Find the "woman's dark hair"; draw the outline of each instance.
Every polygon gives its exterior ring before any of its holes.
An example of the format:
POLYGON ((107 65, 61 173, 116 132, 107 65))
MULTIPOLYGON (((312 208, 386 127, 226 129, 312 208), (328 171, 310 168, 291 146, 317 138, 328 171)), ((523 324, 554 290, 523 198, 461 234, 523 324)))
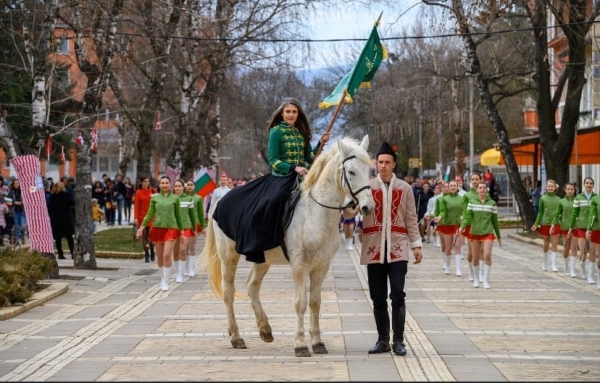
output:
POLYGON ((592 181, 592 184, 595 184, 595 182, 593 178, 589 177, 585 177, 583 181, 583 184, 585 184, 586 180, 590 179, 588 180, 592 181))
POLYGON ((304 138, 304 151, 305 157, 308 157, 310 146, 310 142, 312 138, 312 134, 308 120, 304 111, 298 100, 291 98, 287 98, 282 101, 279 107, 275 110, 267 122, 268 126, 268 135, 272 128, 278 126, 283 120, 282 114, 285 107, 289 105, 295 106, 298 110, 298 115, 295 126, 304 138))

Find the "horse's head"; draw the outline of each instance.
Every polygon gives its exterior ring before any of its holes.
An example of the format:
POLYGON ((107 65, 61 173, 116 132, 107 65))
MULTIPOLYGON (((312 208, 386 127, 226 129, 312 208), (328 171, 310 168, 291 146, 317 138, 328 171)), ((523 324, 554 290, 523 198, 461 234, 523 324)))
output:
POLYGON ((360 205, 361 214, 368 215, 372 213, 375 205, 370 188, 370 172, 371 166, 370 157, 367 151, 369 142, 368 135, 365 135, 360 145, 356 141, 347 139, 337 140, 338 148, 342 159, 340 175, 340 185, 343 189, 345 194, 346 200, 351 200, 350 204, 360 205))

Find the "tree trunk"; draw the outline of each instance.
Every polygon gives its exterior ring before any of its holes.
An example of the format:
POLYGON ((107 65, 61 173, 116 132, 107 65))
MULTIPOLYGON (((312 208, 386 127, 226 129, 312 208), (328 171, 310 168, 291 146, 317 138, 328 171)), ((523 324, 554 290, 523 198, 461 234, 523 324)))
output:
POLYGON ((513 153, 507 130, 499 113, 490 91, 488 82, 484 79, 476 45, 472 37, 464 11, 460 0, 452 0, 452 11, 456 16, 462 38, 470 63, 470 71, 475 77, 480 98, 485 108, 496 134, 506 164, 506 168, 512 190, 519 208, 520 214, 527 228, 532 226, 535 220, 535 215, 532 204, 529 202, 528 194, 523 185, 517 163, 513 153))
POLYGON ((91 165, 90 132, 94 124, 95 119, 90 118, 90 123, 83 126, 84 138, 84 145, 77 145, 77 156, 76 169, 77 175, 75 191, 75 211, 76 225, 74 257, 74 267, 77 269, 96 269, 95 248, 93 238, 93 225, 91 213, 91 165))

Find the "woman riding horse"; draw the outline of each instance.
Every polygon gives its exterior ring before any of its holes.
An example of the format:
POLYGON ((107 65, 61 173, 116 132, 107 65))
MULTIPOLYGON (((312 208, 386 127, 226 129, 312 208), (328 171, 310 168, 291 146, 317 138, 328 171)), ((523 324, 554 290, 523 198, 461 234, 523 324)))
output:
POLYGON ((319 149, 329 141, 330 133, 324 133, 316 147, 312 149, 310 143, 312 136, 309 122, 299 102, 291 97, 284 100, 271 116, 268 122, 269 139, 268 144, 268 158, 271 172, 253 182, 234 188, 218 202, 212 218, 218 223, 221 230, 230 238, 236 242, 236 252, 246 255, 246 260, 257 263, 265 263, 264 251, 272 249, 281 245, 284 235, 283 223, 285 206, 297 182, 297 178, 306 175, 319 149))

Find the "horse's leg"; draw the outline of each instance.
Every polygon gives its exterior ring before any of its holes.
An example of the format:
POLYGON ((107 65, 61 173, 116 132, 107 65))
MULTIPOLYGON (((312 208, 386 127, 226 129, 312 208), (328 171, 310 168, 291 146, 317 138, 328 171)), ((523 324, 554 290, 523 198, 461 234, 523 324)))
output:
POLYGON ((329 263, 326 267, 322 267, 313 269, 310 274, 310 295, 309 299, 310 311, 310 326, 309 331, 311 338, 312 349, 315 354, 327 354, 328 351, 321 339, 320 320, 320 313, 322 297, 321 296, 322 285, 329 268, 329 263))
POLYGON ((228 322, 228 331, 231 343, 234 348, 246 349, 245 341, 241 337, 239 333, 239 328, 236 321, 234 309, 235 286, 234 281, 236 271, 240 256, 232 255, 228 250, 225 257, 221 258, 221 265, 223 272, 222 289, 223 287, 223 300, 226 307, 228 322))
POLYGON ((254 263, 246 283, 247 289, 255 315, 257 326, 259 330, 260 338, 265 342, 272 342, 273 338, 271 326, 269 325, 268 318, 265 312, 260 299, 260 290, 264 277, 271 266, 267 263, 258 264, 254 263))
POLYGON ((295 309, 297 317, 297 323, 295 337, 295 355, 298 357, 310 357, 311 353, 308 349, 305 340, 304 319, 304 315, 306 311, 307 305, 306 286, 307 272, 303 264, 294 266, 292 273, 296 291, 295 304, 295 309))

